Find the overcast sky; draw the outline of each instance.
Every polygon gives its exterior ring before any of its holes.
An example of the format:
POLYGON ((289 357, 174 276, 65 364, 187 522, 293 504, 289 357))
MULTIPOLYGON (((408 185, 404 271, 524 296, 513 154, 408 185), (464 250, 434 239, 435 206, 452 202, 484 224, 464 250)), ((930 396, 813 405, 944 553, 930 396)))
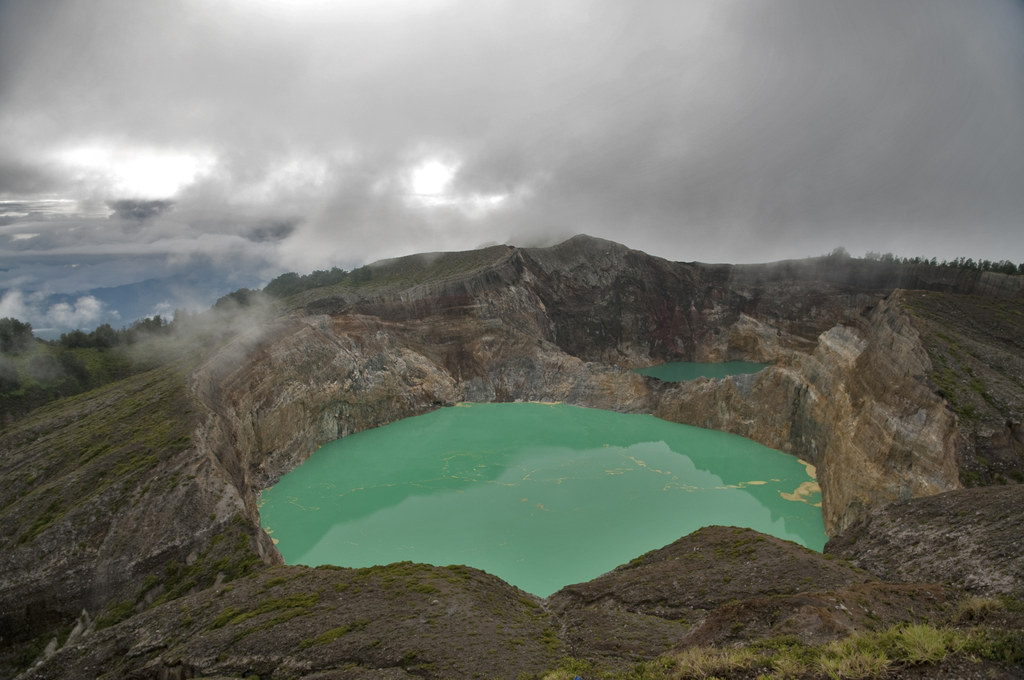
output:
POLYGON ((654 0, 644 2, 549 0, 0 0, 0 201, 0 289, 72 291, 77 286, 114 285, 187 265, 194 258, 267 277, 286 270, 344 267, 411 252, 466 249, 489 243, 541 244, 586 232, 675 260, 750 262, 823 254, 841 245, 857 256, 869 252, 1024 261, 1024 8, 1019 0, 654 0), (173 201, 162 210, 111 209, 111 202, 125 199, 173 201))

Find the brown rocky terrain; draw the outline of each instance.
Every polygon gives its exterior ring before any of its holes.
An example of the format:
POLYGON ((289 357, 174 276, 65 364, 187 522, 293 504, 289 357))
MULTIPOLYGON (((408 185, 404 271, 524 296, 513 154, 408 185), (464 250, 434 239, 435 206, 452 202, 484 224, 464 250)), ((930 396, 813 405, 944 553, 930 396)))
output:
POLYGON ((902 501, 873 509, 842 534, 829 541, 826 552, 846 558, 889 582, 943 582, 969 593, 1018 595, 1024 582, 1024 560, 1018 559, 1024 552, 1024 534, 1020 522, 1020 509, 1024 504, 1024 486, 1013 485, 971 488, 902 501))
MULTIPOLYGON (((961 491, 961 486, 1021 481, 1022 455, 1024 289, 1019 277, 832 257, 756 266, 671 263, 604 241, 580 237, 549 249, 490 248, 473 252, 405 258, 366 268, 341 283, 294 294, 242 331, 215 339, 157 370, 40 409, 0 433, 0 664, 25 678, 146 677, 507 677, 542 674, 565 655, 611 670, 695 644, 734 644, 786 634, 814 643, 900 621, 952 623, 965 595, 1022 597, 1020 540, 978 543, 971 538, 1021 525, 1021 503, 973 506, 990 487, 961 491), (817 467, 831 550, 853 560, 852 565, 744 530, 705 529, 589 583, 567 588, 543 602, 474 570, 403 565, 369 570, 287 568, 259 524, 256 495, 326 441, 464 400, 479 401, 544 400, 633 412, 729 431, 798 456, 817 467), (629 370, 664 360, 769 361, 770 367, 753 375, 669 385, 629 370), (970 581, 949 545, 970 553, 983 578, 970 581), (916 526, 921 549, 906 548, 916 526)), ((1019 624, 1009 604, 985 620, 998 628, 1019 624)))
MULTIPOLYGON (((436 567, 404 563, 364 569, 273 567, 150 608, 112 626, 83 617, 64 643, 25 678, 186 678, 191 677, 280 678, 540 677, 567 658, 597 674, 625 674, 638 663, 699 645, 734 646, 765 640, 799 641, 819 645, 861 631, 883 630, 895 624, 930 622, 1014 632, 1024 621, 1024 612, 995 603, 972 605, 958 590, 936 583, 887 583, 850 564, 750 530, 731 527, 709 527, 638 558, 589 583, 568 586, 544 601, 468 567, 436 567)), ((929 668, 937 675, 947 668, 988 677, 1012 677, 1012 664, 956 657, 929 668)))

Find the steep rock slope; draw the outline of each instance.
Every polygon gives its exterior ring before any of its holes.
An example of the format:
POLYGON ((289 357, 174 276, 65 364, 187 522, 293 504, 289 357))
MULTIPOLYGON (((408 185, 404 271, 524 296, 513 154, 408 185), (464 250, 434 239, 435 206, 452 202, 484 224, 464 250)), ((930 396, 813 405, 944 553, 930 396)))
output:
POLYGON ((86 637, 72 640, 28 676, 34 679, 90 680, 99 676, 123 678, 259 677, 264 678, 496 678, 543 673, 565 652, 539 600, 483 572, 463 567, 444 568, 401 563, 368 569, 280 567, 149 610, 113 627, 90 631, 86 637))
POLYGON ((261 560, 280 560, 267 537, 245 517, 245 502, 218 461, 206 454, 198 429, 200 408, 185 389, 185 375, 180 367, 155 370, 36 411, 2 437, 0 531, 0 662, 40 635, 69 630, 83 609, 94 617, 115 603, 121 617, 160 598, 171 597, 246 571, 261 560))
POLYGON ((959 429, 964 438, 961 474, 964 485, 1024 482, 1024 430, 1021 425, 1024 414, 1024 311, 1019 297, 980 296, 929 291, 915 291, 904 295, 903 302, 919 330, 921 342, 931 360, 930 382, 956 415, 959 429))
MULTIPOLYGON (((870 575, 795 545, 745 529, 718 526, 703 528, 664 547, 645 554, 589 582, 565 587, 550 597, 550 607, 573 656, 609 660, 620 659, 634 661, 664 653, 681 642, 694 625, 725 604, 755 597, 778 597, 815 590, 837 589, 872 580, 870 575)), ((780 610, 777 623, 784 618, 780 610)))
POLYGON ((843 534, 829 541, 825 551, 848 559, 887 580, 899 582, 931 581, 949 583, 967 591, 985 595, 1019 595, 1024 593, 1024 537, 1020 528, 1024 513, 1024 485, 966 489, 902 501, 871 510, 843 534))
POLYGON ((135 678, 240 677, 299 678, 500 678, 541 677, 565 656, 626 678, 636 663, 694 645, 747 643, 760 638, 785 636, 815 644, 902 622, 946 622, 958 615, 958 593, 938 584, 885 584, 847 563, 753 531, 732 527, 708 527, 638 558, 589 583, 569 586, 543 602, 475 569, 402 563, 365 569, 278 567, 157 606, 106 629, 85 625, 44 662, 23 676, 35 680, 85 680, 101 676, 135 678))
POLYGON ((903 303, 903 293, 898 292, 853 318, 820 334, 812 352, 780 352, 774 365, 754 376, 683 384, 666 389, 654 411, 658 417, 736 433, 799 456, 816 466, 823 497, 823 513, 828 532, 841 531, 866 508, 897 499, 930 494, 959 487, 959 455, 964 442, 954 414, 928 381, 932 366, 903 303))
POLYGON ((875 287, 900 278, 884 270, 871 272, 797 263, 747 268, 670 263, 597 239, 578 238, 554 248, 534 250, 495 248, 454 263, 447 257, 386 263, 368 281, 308 292, 293 302, 292 312, 256 337, 244 338, 208 361, 193 377, 192 387, 218 416, 216 429, 245 453, 236 473, 248 492, 270 482, 329 439, 457 401, 562 400, 585 406, 651 412, 666 419, 734 432, 801 457, 817 466, 821 477, 827 530, 839 531, 865 509, 880 503, 959 487, 959 460, 967 443, 953 411, 931 381, 934 371, 903 293, 875 287), (634 376, 627 369, 661 360, 729 359, 770 360, 774 365, 756 377, 673 386, 634 376), (257 485, 241 478, 254 473, 257 485))

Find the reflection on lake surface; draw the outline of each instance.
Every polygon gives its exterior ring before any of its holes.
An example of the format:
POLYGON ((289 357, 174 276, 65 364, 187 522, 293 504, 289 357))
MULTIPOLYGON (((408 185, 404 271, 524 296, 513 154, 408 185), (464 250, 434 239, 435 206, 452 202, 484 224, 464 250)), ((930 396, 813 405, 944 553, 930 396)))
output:
POLYGON ((734 435, 666 422, 647 415, 629 415, 557 404, 520 403, 512 404, 464 404, 365 431, 326 445, 261 496, 261 520, 289 564, 361 567, 407 560, 438 565, 463 564, 483 569, 531 593, 544 597, 567 584, 589 580, 639 555, 710 524, 745 526, 820 550, 826 541, 813 469, 792 457, 734 435))

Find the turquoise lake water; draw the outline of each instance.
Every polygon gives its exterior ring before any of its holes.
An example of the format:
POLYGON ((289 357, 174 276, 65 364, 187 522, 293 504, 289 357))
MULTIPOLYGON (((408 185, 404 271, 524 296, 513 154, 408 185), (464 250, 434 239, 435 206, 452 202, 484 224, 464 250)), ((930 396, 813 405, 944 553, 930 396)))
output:
POLYGON ((361 432, 326 445, 261 495, 261 520, 288 564, 360 567, 406 560, 440 565, 463 564, 483 569, 529 592, 543 597, 568 584, 589 580, 641 554, 710 524, 745 526, 820 550, 826 541, 813 470, 795 458, 734 435, 666 422, 647 415, 630 415, 558 404, 519 403, 511 404, 463 404, 361 432))
POLYGON ((635 372, 669 382, 680 382, 692 380, 703 377, 718 379, 733 375, 757 373, 768 365, 767 364, 741 361, 731 361, 718 363, 673 362, 639 369, 635 372))

